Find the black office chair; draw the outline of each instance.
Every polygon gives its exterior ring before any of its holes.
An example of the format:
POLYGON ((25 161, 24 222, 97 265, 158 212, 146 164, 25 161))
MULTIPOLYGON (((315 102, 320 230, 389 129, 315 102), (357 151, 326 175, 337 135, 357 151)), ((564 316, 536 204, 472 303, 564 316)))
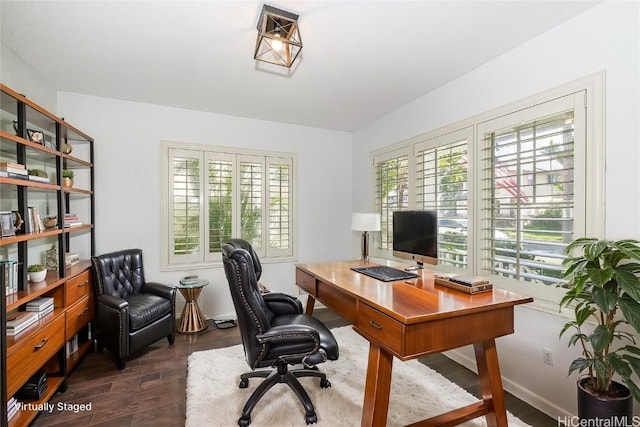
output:
POLYGON ((176 287, 158 283, 145 281, 142 259, 142 251, 138 249, 128 249, 92 257, 92 268, 96 301, 95 329, 98 348, 106 347, 117 359, 120 371, 126 367, 127 358, 166 336, 170 345, 174 343, 175 335, 174 328, 176 287))
POLYGON ((295 392, 305 409, 305 420, 308 425, 318 422, 313 403, 297 378, 309 376, 320 378, 320 388, 330 388, 330 383, 325 374, 319 371, 316 365, 327 360, 337 360, 339 355, 337 343, 333 335, 325 325, 314 317, 303 314, 300 301, 291 296, 280 293, 261 293, 258 284, 262 270, 259 259, 249 243, 240 239, 233 239, 223 245, 222 252, 225 270, 237 316, 246 359, 252 371, 241 375, 240 388, 248 387, 249 378, 258 377, 265 378, 249 398, 244 407, 238 423, 241 427, 248 426, 251 422, 251 412, 263 395, 276 384, 285 383, 295 392), (301 368, 289 369, 289 365, 302 364, 301 368), (255 370, 259 368, 272 368, 265 370, 255 370))

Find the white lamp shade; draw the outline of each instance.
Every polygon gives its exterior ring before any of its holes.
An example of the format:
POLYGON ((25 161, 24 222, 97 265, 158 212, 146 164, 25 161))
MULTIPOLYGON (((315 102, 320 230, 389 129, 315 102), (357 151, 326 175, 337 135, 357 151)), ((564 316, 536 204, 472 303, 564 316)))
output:
POLYGON ((380 231, 380 214, 374 213, 352 213, 352 231, 380 231))

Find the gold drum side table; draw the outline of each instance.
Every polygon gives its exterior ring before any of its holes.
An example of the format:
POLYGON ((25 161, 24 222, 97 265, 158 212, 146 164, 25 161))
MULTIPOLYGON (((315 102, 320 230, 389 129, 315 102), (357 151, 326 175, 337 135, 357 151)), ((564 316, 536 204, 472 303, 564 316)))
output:
POLYGON ((187 334, 193 334, 207 329, 208 325, 206 320, 197 302, 197 300, 201 292, 203 287, 210 283, 206 280, 198 280, 192 283, 181 283, 175 286, 177 286, 185 300, 185 305, 182 312, 179 326, 177 330, 178 333, 187 334))

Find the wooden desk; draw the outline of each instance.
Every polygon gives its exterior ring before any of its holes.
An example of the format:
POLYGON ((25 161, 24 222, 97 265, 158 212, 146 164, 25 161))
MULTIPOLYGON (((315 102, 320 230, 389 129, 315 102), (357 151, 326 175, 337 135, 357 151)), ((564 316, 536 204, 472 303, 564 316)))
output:
MULTIPOLYGON (((472 344, 474 347, 483 399, 475 403, 410 426, 452 426, 485 415, 488 426, 507 426, 505 402, 494 338, 514 333, 514 305, 532 302, 532 298, 497 289, 487 293, 468 295, 446 288, 434 285, 434 275, 428 270, 422 270, 418 279, 389 282, 382 282, 351 270, 353 266, 365 264, 361 261, 313 264, 297 264, 296 269, 296 284, 310 294, 305 311, 311 315, 316 300, 349 320, 355 330, 370 342, 361 426, 386 426, 391 380, 393 356, 404 361, 426 354, 440 352, 472 344)), ((402 268, 402 264, 389 262, 385 264, 402 268)))

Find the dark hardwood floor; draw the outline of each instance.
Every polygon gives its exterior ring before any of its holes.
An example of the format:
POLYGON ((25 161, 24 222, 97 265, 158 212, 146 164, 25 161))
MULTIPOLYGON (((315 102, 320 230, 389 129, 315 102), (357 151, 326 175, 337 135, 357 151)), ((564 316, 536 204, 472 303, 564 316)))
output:
MULTIPOLYGON (((174 427, 183 426, 185 419, 187 359, 192 352, 235 345, 241 343, 237 327, 219 330, 211 320, 209 330, 197 335, 177 335, 174 346, 169 346, 166 340, 159 341, 129 361, 125 370, 119 371, 108 351, 89 353, 69 378, 66 392, 56 394, 51 401, 54 409, 51 413, 41 412, 31 426, 123 426, 161 426, 174 427), (91 410, 82 410, 81 404, 91 404, 91 410)), ((478 397, 477 377, 474 373, 441 355, 430 355, 419 360, 478 397)), ((508 410, 521 419, 534 427, 554 427, 558 425, 556 421, 507 393, 506 400, 508 410)), ((316 311, 316 315, 330 327, 337 327, 349 324, 327 309, 316 311)))

